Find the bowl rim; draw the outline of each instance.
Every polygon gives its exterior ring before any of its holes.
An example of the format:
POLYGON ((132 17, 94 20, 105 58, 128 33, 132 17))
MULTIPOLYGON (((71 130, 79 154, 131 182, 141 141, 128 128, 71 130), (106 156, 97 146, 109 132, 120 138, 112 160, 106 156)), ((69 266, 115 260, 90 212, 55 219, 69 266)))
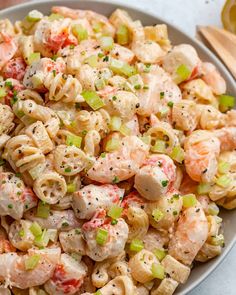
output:
MULTIPOLYGON (((141 8, 137 8, 132 4, 123 4, 118 1, 114 0, 110 0, 107 3, 106 0, 68 0, 68 3, 62 0, 56 0, 52 1, 48 0, 34 1, 30 0, 30 1, 16 5, 0 10, 0 18, 7 13, 17 12, 17 10, 22 8, 29 9, 36 9, 38 5, 46 5, 57 6, 57 5, 70 7, 70 3, 78 4, 81 2, 86 3, 99 3, 102 5, 117 5, 118 8, 132 10, 140 13, 149 16, 158 20, 158 22, 165 23, 170 30, 175 30, 181 33, 185 38, 190 39, 193 44, 197 44, 206 55, 210 56, 216 65, 219 70, 225 75, 226 80, 230 82, 233 88, 233 91, 236 95, 236 84, 234 79, 226 67, 218 57, 209 49, 205 45, 195 38, 189 35, 185 32, 177 25, 173 25, 168 22, 165 18, 158 16, 158 13, 150 12, 143 12, 141 8)), ((193 290, 200 284, 207 279, 207 278, 223 261, 227 256, 233 247, 236 242, 236 232, 233 238, 230 243, 228 243, 221 255, 217 257, 217 261, 207 268, 204 274, 202 274, 199 278, 195 280, 183 291, 175 293, 177 295, 183 295, 193 290)))

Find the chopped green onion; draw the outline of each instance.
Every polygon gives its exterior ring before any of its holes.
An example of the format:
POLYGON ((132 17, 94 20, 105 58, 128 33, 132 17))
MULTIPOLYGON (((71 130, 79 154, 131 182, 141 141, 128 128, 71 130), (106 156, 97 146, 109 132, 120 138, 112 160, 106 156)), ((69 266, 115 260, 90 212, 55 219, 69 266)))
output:
POLYGON ((36 222, 35 222, 30 226, 30 230, 32 234, 36 237, 41 235, 42 233, 42 229, 40 225, 36 222))
POLYGON ((107 141, 105 148, 106 151, 108 152, 112 152, 119 149, 120 147, 120 140, 116 138, 111 138, 111 139, 107 141))
POLYGON ((166 187, 168 184, 168 180, 163 180, 162 182, 161 180, 162 187, 166 187))
POLYGON ((86 64, 87 64, 92 67, 97 67, 98 63, 98 59, 97 55, 92 55, 88 57, 84 60, 85 65, 86 64))
POLYGON ((108 238, 108 231, 104 229, 98 229, 96 237, 96 240, 97 244, 103 246, 106 242, 108 238))
POLYGON ((130 246, 130 250, 135 252, 139 252, 144 248, 144 244, 143 241, 142 241, 139 239, 135 239, 131 241, 130 246))
POLYGON ((172 151, 170 155, 170 157, 174 160, 179 163, 181 163, 185 160, 184 159, 185 154, 183 148, 180 147, 182 146, 175 146, 172 151))
POLYGON ((224 107, 231 108, 233 108, 235 103, 235 98, 233 96, 227 95, 221 95, 219 98, 219 104, 224 107))
POLYGON ((25 233, 25 231, 23 229, 19 231, 19 235, 20 237, 24 237, 25 233))
POLYGON ((208 213, 211 215, 215 216, 219 214, 219 210, 220 211, 218 206, 213 202, 211 202, 208 206, 208 213))
POLYGON ((46 229, 44 229, 41 235, 35 237, 34 242, 35 245, 39 247, 46 247, 48 245, 49 241, 49 236, 46 229))
POLYGON ((12 204, 8 204, 8 208, 11 209, 13 208, 13 205, 12 204))
POLYGON ((52 13, 52 14, 48 16, 48 20, 52 21, 57 20, 59 20, 65 18, 61 15, 56 13, 52 13))
POLYGON ((99 155, 103 158, 107 157, 106 156, 106 153, 104 152, 99 155))
POLYGON ((152 152, 165 153, 166 151, 166 142, 162 140, 156 140, 155 145, 151 147, 152 152))
POLYGON ((112 50, 114 46, 114 41, 112 37, 108 36, 103 36, 105 37, 101 37, 100 40, 100 45, 103 50, 108 51, 112 50))
POLYGON ((111 131, 119 131, 122 124, 122 121, 120 117, 114 116, 112 117, 111 118, 110 123, 110 127, 111 131))
POLYGON ((88 39, 88 33, 86 29, 81 25, 79 24, 75 24, 72 28, 72 32, 77 38, 80 43, 83 39, 84 40, 88 39))
POLYGON ((30 22, 36 22, 43 18, 43 14, 37 10, 33 10, 31 11, 30 11, 26 17, 26 20, 30 22))
POLYGON ((6 81, 5 84, 5 86, 10 88, 11 90, 13 87, 13 86, 11 81, 6 81))
POLYGON ((164 99, 165 93, 166 92, 160 92, 160 99, 164 99))
POLYGON ((186 208, 195 206, 197 204, 197 200, 194 194, 189 194, 182 196, 183 202, 183 206, 186 207, 186 208))
POLYGON ((36 216, 42 218, 46 218, 44 219, 48 218, 50 211, 50 205, 45 203, 41 201, 40 200, 38 204, 36 216))
POLYGON ((187 67, 187 66, 183 64, 179 66, 176 71, 177 74, 179 79, 178 82, 179 83, 180 83, 186 80, 190 77, 191 73, 191 72, 187 67))
POLYGON ((112 225, 115 225, 119 222, 115 219, 113 219, 111 222, 112 225))
POLYGON ((38 254, 34 254, 36 255, 29 256, 24 262, 26 271, 27 270, 31 270, 35 268, 38 264, 40 260, 40 255, 38 254))
POLYGON ((116 35, 117 43, 121 45, 127 45, 129 42, 129 31, 127 27, 123 24, 119 26, 117 30, 116 35))
POLYGON ((170 101, 166 104, 171 108, 172 108, 174 104, 172 101, 170 101))
POLYGON ((163 249, 154 249, 153 254, 154 252, 154 254, 160 262, 161 261, 165 258, 166 254, 167 256, 167 251, 163 249))
POLYGON ((132 66, 120 60, 115 59, 111 59, 110 64, 110 69, 116 74, 121 74, 125 75, 129 77, 135 75, 137 71, 136 71, 135 67, 132 66))
POLYGON ((40 60, 40 53, 38 52, 34 52, 36 53, 31 53, 28 58, 27 61, 30 66, 31 64, 40 60))
POLYGON ((218 169, 219 173, 224 174, 228 173, 230 169, 230 163, 221 161, 218 163, 218 169))
POLYGON ((216 181, 216 184, 224 188, 229 186, 231 184, 231 180, 227 175, 223 175, 219 177, 218 177, 216 181))
POLYGON ((5 87, 0 87, 0 98, 2 98, 6 96, 7 94, 5 87))
POLYGON ((73 170, 69 167, 68 167, 63 170, 67 173, 69 173, 73 170))
POLYGON ((127 136, 131 135, 131 129, 129 128, 124 124, 122 124, 119 130, 121 134, 125 135, 123 136, 127 136))
POLYGON ((86 90, 81 93, 87 104, 94 110, 96 110, 104 106, 105 105, 104 103, 99 96, 95 91, 88 91, 86 90))
POLYGON ((217 246, 222 246, 220 247, 224 246, 224 236, 222 234, 218 234, 220 235, 217 235, 213 237, 211 237, 210 241, 212 245, 217 246))
POLYGON ((152 273, 153 277, 161 280, 165 278, 165 272, 164 268, 161 264, 153 263, 152 266, 152 273))
POLYGON ((199 195, 208 194, 211 190, 211 185, 208 183, 200 183, 197 188, 197 191, 199 195))
POLYGON ((158 222, 162 219, 163 219, 164 215, 164 213, 160 210, 158 209, 154 209, 152 212, 152 216, 155 221, 158 222))
POLYGON ((119 178, 116 176, 115 176, 112 181, 113 184, 114 182, 114 184, 119 182, 119 178))
POLYGON ((74 193, 76 190, 76 184, 74 183, 71 183, 67 184, 67 192, 70 193, 74 193))
POLYGON ((68 134, 70 135, 67 135, 66 141, 66 145, 71 146, 75 146, 79 148, 81 147, 82 137, 74 135, 68 134))
POLYGON ((119 205, 114 205, 109 209, 108 213, 108 216, 114 219, 118 219, 121 215, 123 210, 123 208, 118 206, 119 205))

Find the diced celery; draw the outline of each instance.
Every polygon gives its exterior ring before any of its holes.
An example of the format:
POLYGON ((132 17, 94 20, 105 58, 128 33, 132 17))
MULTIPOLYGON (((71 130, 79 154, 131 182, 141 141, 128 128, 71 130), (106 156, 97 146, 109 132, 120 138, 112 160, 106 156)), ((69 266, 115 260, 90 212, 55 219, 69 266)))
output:
POLYGON ((152 212, 152 216, 155 221, 158 222, 162 219, 163 219, 164 215, 164 213, 160 210, 156 208, 156 210, 155 208, 152 212))
POLYGON ((76 184, 74 183, 71 183, 67 184, 67 192, 70 193, 74 193, 76 190, 76 184))
POLYGON ((211 202, 208 206, 208 212, 210 215, 214 215, 214 216, 219 214, 219 210, 220 211, 218 206, 213 202, 211 202))
POLYGON ((161 261, 165 258, 165 257, 167 254, 167 250, 161 249, 154 249, 153 254, 154 252, 154 254, 160 262, 161 261))
POLYGON ((200 183, 197 188, 197 191, 199 195, 207 194, 209 193, 211 189, 211 185, 208 183, 200 183))
POLYGON ((88 33, 86 29, 80 24, 75 24, 72 28, 72 32, 77 38, 80 43, 83 39, 84 40, 88 39, 88 33))
POLYGON ((36 255, 29 256, 24 262, 26 271, 27 270, 31 270, 35 268, 38 264, 40 260, 40 255, 38 254, 34 254, 36 255))
POLYGON ((99 90, 104 89, 104 88, 106 85, 106 83, 104 79, 103 78, 99 78, 95 80, 95 85, 97 90, 99 90))
POLYGON ((230 169, 230 163, 221 161, 218 163, 218 169, 219 173, 224 174, 228 173, 230 169))
POLYGON ((100 229, 102 228, 98 229, 96 237, 96 240, 97 244, 103 246, 106 242, 108 238, 108 231, 104 229, 100 229))
POLYGON ((229 95, 221 95, 219 98, 219 102, 221 106, 229 108, 233 108, 235 103, 235 98, 233 96, 229 95))
POLYGON ((183 200, 183 206, 186 207, 186 208, 195 206, 197 204, 197 200, 194 194, 189 194, 182 196, 183 200))
POLYGON ((34 223, 30 226, 30 230, 32 234, 36 237, 41 235, 42 233, 42 229, 40 225, 36 222, 32 222, 34 223))
POLYGON ((121 131, 119 132, 125 136, 130 136, 132 132, 130 128, 129 127, 128 128, 126 124, 122 124, 119 131, 121 131))
POLYGON ((139 252, 144 248, 144 244, 143 241, 142 241, 139 239, 135 239, 131 241, 130 246, 130 250, 135 252, 139 252))
POLYGON ((26 20, 30 22, 36 22, 43 18, 43 14, 39 11, 37 10, 34 10, 30 11, 26 17, 26 20))
POLYGON ((155 145, 151 147, 152 152, 165 153, 166 151, 166 142, 162 140, 156 140, 155 145))
POLYGON ((119 149, 120 147, 120 140, 116 138, 111 138, 111 139, 107 141, 105 148, 106 151, 108 152, 112 152, 119 149))
POLYGON ((101 32, 102 30, 102 23, 98 22, 94 24, 93 25, 92 27, 94 32, 97 33, 101 32))
POLYGON ((82 137, 75 135, 67 135, 66 141, 66 145, 71 146, 75 146, 79 148, 81 147, 82 137))
POLYGON ((100 45, 103 50, 108 51, 112 50, 114 46, 114 41, 112 37, 108 36, 103 36, 105 37, 101 37, 100 40, 100 45))
POLYGON ((112 117, 111 118, 110 123, 110 127, 111 131, 119 131, 122 124, 122 121, 120 117, 114 116, 112 117))
POLYGON ((190 77, 191 73, 191 72, 186 65, 183 64, 179 66, 176 71, 177 74, 179 79, 177 80, 179 80, 178 83, 180 83, 186 80, 190 77))
POLYGON ((110 208, 108 212, 108 216, 114 219, 118 219, 121 215, 123 210, 123 208, 118 206, 119 205, 114 205, 111 207, 110 208))
POLYGON ((42 218, 46 218, 44 219, 48 218, 50 211, 50 205, 45 203, 41 201, 40 200, 38 204, 36 216, 42 218))
POLYGON ((28 57, 27 61, 30 66, 31 64, 40 60, 40 53, 38 52, 34 52, 36 53, 31 53, 28 57))
POLYGON ((137 72, 136 68, 135 67, 128 64, 120 60, 115 59, 111 58, 110 61, 110 69, 116 74, 122 74, 129 77, 136 74, 137 72))
POLYGON ((182 146, 175 146, 172 151, 170 155, 170 157, 174 160, 179 163, 182 163, 184 159, 185 154, 183 148, 180 147, 182 146))
POLYGON ((223 175, 219 177, 216 179, 216 184, 224 188, 229 186, 231 184, 231 180, 228 175, 223 175))
POLYGON ((94 110, 96 110, 104 106, 105 105, 101 98, 99 96, 95 91, 90 91, 86 90, 84 91, 83 91, 81 95, 82 95, 88 105, 94 110))
POLYGON ((92 55, 90 56, 84 60, 84 63, 88 64, 92 67, 97 67, 98 63, 98 56, 96 55, 92 55))
POLYGON ((48 16, 48 20, 52 21, 57 20, 59 20, 65 18, 61 15, 56 13, 52 13, 52 14, 48 16))
POLYGON ((46 229, 44 229, 41 235, 35 237, 34 242, 35 245, 39 247, 46 247, 48 245, 49 241, 49 236, 46 229))
POLYGON ((35 180, 37 178, 42 174, 46 167, 46 163, 42 163, 38 164, 38 165, 34 167, 29 170, 29 174, 30 174, 33 180, 35 180))
POLYGON ((129 42, 129 32, 128 28, 124 25, 120 25, 118 28, 116 33, 117 43, 121 45, 127 45, 129 42))
POLYGON ((152 266, 152 273, 153 277, 158 279, 163 280, 165 277, 165 272, 164 268, 161 264, 153 263, 152 266))

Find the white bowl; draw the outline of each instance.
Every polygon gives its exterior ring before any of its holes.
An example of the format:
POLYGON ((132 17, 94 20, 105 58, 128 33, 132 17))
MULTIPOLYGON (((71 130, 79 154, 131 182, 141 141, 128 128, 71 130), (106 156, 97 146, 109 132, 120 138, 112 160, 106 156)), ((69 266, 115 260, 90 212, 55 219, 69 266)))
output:
MULTIPOLYGON (((159 23, 166 23, 168 26, 170 38, 173 44, 187 43, 194 46, 202 60, 211 62, 216 65, 219 70, 227 82, 227 92, 236 96, 236 91, 235 82, 224 66, 222 64, 209 50, 196 40, 188 36, 179 29, 169 24, 154 14, 146 13, 132 7, 117 4, 112 0, 107 1, 73 0, 62 1, 52 1, 30 2, 0 11, 0 19, 4 18, 8 18, 13 21, 25 18, 24 17, 30 10, 37 9, 45 14, 49 13, 51 7, 56 5, 67 6, 72 8, 89 9, 108 16, 118 7, 127 10, 133 19, 140 19, 144 25, 151 25, 159 23)), ((186 284, 183 285, 178 288, 175 294, 182 295, 188 293, 207 277, 222 261, 235 243, 236 239, 236 232, 234 228, 236 224, 236 211, 229 211, 221 210, 220 216, 223 217, 224 222, 223 223, 226 246, 220 256, 206 263, 201 264, 194 268, 186 284)))

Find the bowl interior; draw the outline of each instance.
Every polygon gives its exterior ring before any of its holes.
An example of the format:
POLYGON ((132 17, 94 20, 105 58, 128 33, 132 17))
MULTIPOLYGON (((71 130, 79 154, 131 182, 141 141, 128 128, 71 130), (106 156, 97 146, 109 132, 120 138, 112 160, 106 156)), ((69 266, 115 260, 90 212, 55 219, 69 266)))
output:
MULTIPOLYGON (((142 21, 143 25, 152 25, 160 23, 167 23, 170 37, 173 44, 187 43, 194 46, 202 60, 211 62, 215 64, 227 82, 228 93, 236 95, 236 91, 235 82, 226 69, 221 63, 210 51, 197 41, 191 38, 179 30, 157 16, 145 13, 141 11, 128 6, 117 4, 113 1, 106 2, 106 0, 102 1, 78 0, 68 0, 66 1, 52 1, 32 2, 21 5, 0 11, 0 18, 8 18, 13 21, 21 19, 32 9, 37 9, 46 14, 50 12, 51 6, 58 5, 67 6, 72 8, 89 9, 108 16, 117 8, 121 8, 127 10, 133 19, 138 19, 142 21)), ((236 234, 234 228, 234 224, 236 224, 236 211, 228 211, 222 210, 221 214, 220 214, 224 221, 223 223, 226 245, 221 256, 218 257, 204 264, 201 264, 194 268, 186 284, 180 286, 175 294, 186 294, 199 284, 202 280, 206 278, 223 259, 232 247, 236 239, 236 234)))

